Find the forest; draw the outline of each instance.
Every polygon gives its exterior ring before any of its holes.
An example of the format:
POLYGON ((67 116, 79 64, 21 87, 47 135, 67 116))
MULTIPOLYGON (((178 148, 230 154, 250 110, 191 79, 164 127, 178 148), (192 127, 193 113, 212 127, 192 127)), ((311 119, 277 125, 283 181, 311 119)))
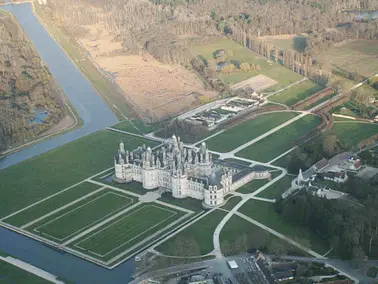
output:
POLYGON ((0 151, 6 150, 10 146, 31 140, 56 124, 64 117, 64 106, 56 86, 49 71, 43 64, 40 57, 34 50, 30 42, 17 22, 10 16, 0 17, 0 36, 1 40, 0 51, 0 151))
POLYGON ((378 249, 378 198, 376 190, 378 183, 377 175, 369 181, 363 180, 354 176, 350 176, 347 182, 339 185, 338 190, 348 193, 351 196, 346 199, 331 200, 315 197, 305 190, 294 195, 275 204, 275 210, 279 214, 287 221, 293 224, 310 228, 313 233, 328 241, 330 245, 338 256, 344 259, 357 259, 361 260, 367 257, 373 257, 377 255, 378 249))

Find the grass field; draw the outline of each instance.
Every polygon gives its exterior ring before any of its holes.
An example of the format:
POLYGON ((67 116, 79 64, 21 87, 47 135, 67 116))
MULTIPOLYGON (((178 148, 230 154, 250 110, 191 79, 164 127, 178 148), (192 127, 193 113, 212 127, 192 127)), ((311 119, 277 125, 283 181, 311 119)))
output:
POLYGON ((378 55, 378 41, 364 40, 357 40, 342 45, 337 47, 334 47, 321 54, 317 60, 322 63, 324 67, 329 68, 334 68, 335 66, 345 70, 349 72, 356 72, 367 77, 369 77, 377 73, 378 73, 378 61, 375 59, 378 55))
POLYGON ((253 224, 235 215, 226 223, 220 235, 220 241, 222 253, 226 255, 233 255, 242 253, 246 253, 247 249, 251 248, 255 249, 259 249, 266 253, 274 254, 285 250, 288 255, 304 255, 305 253, 294 247, 285 241, 275 236, 253 224))
POLYGON ((21 212, 15 215, 4 220, 5 222, 15 226, 20 226, 29 222, 52 211, 85 195, 99 188, 99 186, 92 184, 88 182, 85 182, 71 188, 64 192, 44 201, 21 212))
POLYGON ((295 146, 295 140, 300 138, 308 133, 313 130, 316 126, 320 124, 321 120, 320 118, 312 115, 308 115, 296 121, 274 133, 257 142, 246 148, 237 153, 237 157, 238 156, 262 162, 268 162, 273 159, 282 154, 290 149, 295 146))
POLYGON ((295 240, 300 243, 301 239, 305 239, 309 241, 311 245, 310 249, 311 249, 320 254, 326 253, 329 249, 327 242, 323 240, 310 231, 307 227, 297 226, 291 224, 287 222, 279 215, 274 211, 273 204, 268 203, 254 200, 248 200, 239 210, 240 212, 265 225, 295 240))
POLYGON ((153 125, 144 123, 142 120, 138 119, 134 119, 130 122, 131 121, 123 121, 113 126, 113 128, 133 133, 140 134, 144 133, 145 134, 155 131, 159 129, 159 125, 153 125), (139 129, 140 131, 137 130, 139 129))
POLYGON ((231 163, 245 166, 249 166, 251 163, 241 160, 240 160, 233 158, 227 158, 223 160, 231 163))
POLYGON ((285 104, 289 106, 293 105, 298 102, 307 98, 308 97, 324 88, 324 87, 309 80, 305 80, 307 81, 301 82, 301 83, 291 87, 288 89, 276 95, 269 97, 269 100, 285 104))
POLYGON ((298 113, 284 112, 274 113, 261 115, 255 118, 256 119, 249 120, 222 133, 206 141, 207 144, 210 150, 221 152, 227 152, 232 150, 240 146, 261 135, 273 128, 294 117, 298 115, 298 113))
POLYGON ((114 132, 103 130, 80 139, 11 167, 5 169, 0 172, 0 193, 1 197, 0 202, 0 218, 7 215, 68 187, 112 166, 113 164, 113 157, 118 147, 120 140, 123 140, 128 149, 134 149, 142 144, 156 146, 157 144, 144 139, 114 132))
POLYGON ((213 59, 213 52, 219 49, 225 49, 229 51, 232 51, 233 55, 227 57, 227 61, 236 60, 236 61, 245 62, 252 64, 260 65, 262 71, 241 72, 237 72, 229 74, 219 73, 219 78, 231 85, 242 81, 259 74, 262 74, 275 80, 279 83, 271 88, 267 91, 274 91, 297 81, 304 77, 284 67, 273 62, 269 63, 267 59, 255 53, 247 48, 228 39, 217 40, 217 41, 205 44, 195 45, 191 48, 194 55, 202 55, 211 62, 213 59))
POLYGON ((111 175, 113 175, 114 171, 105 179, 100 177, 97 177, 93 179, 106 185, 112 186, 117 188, 137 194, 142 195, 146 194, 147 190, 143 188, 142 184, 138 182, 135 182, 135 181, 124 184, 118 183, 111 181, 111 175))
POLYGON ((268 198, 272 199, 276 198, 284 192, 291 187, 291 182, 294 178, 293 176, 289 176, 287 175, 282 178, 267 188, 263 191, 258 194, 257 193, 257 197, 268 198))
POLYGON ((116 115, 121 119, 123 119, 122 115, 120 115, 120 110, 123 115, 129 116, 134 114, 123 94, 118 91, 115 86, 106 79, 104 77, 92 62, 87 56, 87 51, 84 50, 77 44, 75 39, 70 37, 66 33, 56 26, 53 22, 43 11, 42 6, 35 2, 35 12, 43 21, 48 27, 49 31, 55 39, 59 42, 60 46, 64 49, 67 54, 78 67, 80 70, 92 84, 116 115))
POLYGON ((78 240, 74 245, 75 248, 84 251, 89 254, 101 259, 107 261, 122 252, 150 236, 159 230, 164 228, 170 223, 178 219, 182 213, 169 208, 166 208, 160 205, 155 205, 150 204, 146 205, 142 205, 135 210, 127 213, 109 224, 107 224, 95 231, 90 235, 78 240))
POLYGON ((264 185, 270 181, 266 179, 255 179, 243 186, 238 189, 237 188, 237 192, 239 192, 245 194, 252 193, 254 192, 264 185))
POLYGON ((182 255, 176 255, 175 252, 170 249, 171 245, 177 238, 192 239, 198 244, 200 250, 201 256, 210 253, 213 249, 213 234, 216 227, 226 214, 226 212, 218 210, 211 212, 211 213, 184 230, 177 234, 176 236, 157 247, 156 250, 165 254, 179 256, 184 256, 182 255))
POLYGON ((49 281, 39 277, 35 275, 6 262, 2 260, 0 260, 0 284, 44 284, 53 283, 49 281))
POLYGON ((162 194, 162 195, 158 200, 187 209, 196 212, 202 211, 203 210, 202 205, 202 201, 197 199, 187 197, 182 199, 174 198, 171 193, 166 192, 162 194))
POLYGON ((112 192, 108 192, 100 194, 101 195, 86 201, 78 206, 74 206, 64 213, 60 212, 51 217, 49 221, 43 221, 42 224, 33 229, 45 236, 49 236, 55 240, 63 241, 79 232, 89 228, 99 221, 104 219, 117 212, 130 206, 133 202, 131 198, 112 192))
POLYGON ((241 201, 243 199, 239 196, 230 196, 232 197, 228 198, 227 203, 221 207, 222 209, 229 210, 233 209, 235 205, 241 201))
POLYGON ((343 143, 347 149, 357 149, 358 144, 359 142, 372 136, 378 134, 378 125, 376 124, 365 123, 353 122, 336 122, 333 127, 327 134, 335 134, 339 139, 343 143))

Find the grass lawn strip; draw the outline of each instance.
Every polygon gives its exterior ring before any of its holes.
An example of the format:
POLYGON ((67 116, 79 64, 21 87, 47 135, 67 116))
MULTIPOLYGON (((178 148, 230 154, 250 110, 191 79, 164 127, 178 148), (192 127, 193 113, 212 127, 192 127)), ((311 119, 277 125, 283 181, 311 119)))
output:
POLYGON ((157 130, 155 126, 149 124, 145 124, 142 120, 138 119, 133 119, 131 122, 126 120, 127 121, 123 121, 111 127, 113 128, 137 134, 141 134, 144 133, 144 134, 152 132, 156 130, 157 130), (137 127, 138 129, 135 128, 137 127), (137 130, 139 129, 140 131, 137 130))
POLYGON ((227 199, 227 203, 224 205, 220 207, 223 209, 228 210, 232 210, 236 204, 237 204, 243 199, 239 196, 231 196, 231 197, 227 199))
POLYGON ((14 226, 21 226, 46 214, 69 203, 90 193, 100 188, 101 187, 87 182, 84 182, 78 185, 60 193, 50 198, 15 215, 4 220, 3 221, 14 226))
POLYGON ((290 106, 298 102, 307 98, 313 94, 314 94, 324 88, 324 87, 313 82, 309 80, 306 80, 276 95, 269 97, 269 101, 270 100, 274 102, 282 103, 287 105, 290 106))
POLYGON ((257 193, 257 197, 266 198, 276 198, 283 193, 288 189, 291 187, 291 183, 294 178, 295 177, 291 176, 285 175, 285 176, 267 188, 263 191, 258 194, 257 193))
POLYGON ((310 132, 318 125, 321 123, 321 118, 311 115, 306 115, 301 119, 294 122, 288 125, 266 137, 260 140, 235 154, 241 157, 263 162, 268 162, 283 153, 295 146, 295 141, 310 132))
POLYGON ((50 284, 53 282, 51 282, 20 268, 0 259, 0 283, 3 284, 50 284))
POLYGON ((238 210, 243 214, 290 238, 301 244, 301 239, 305 239, 309 241, 311 245, 310 249, 320 254, 325 254, 329 249, 327 242, 319 237, 314 233, 310 231, 307 227, 300 226, 296 226, 284 220, 280 215, 276 213, 274 209, 273 204, 265 202, 253 200, 249 200, 238 210))
POLYGON ((174 251, 171 250, 172 244, 176 239, 181 237, 189 239, 193 239, 199 245, 201 256, 210 253, 214 249, 213 244, 213 234, 216 228, 220 221, 224 218, 227 213, 221 210, 215 210, 209 214, 179 233, 156 248, 156 250, 162 253, 167 255, 178 256, 184 256, 182 255, 176 255, 174 251))
POLYGON ((222 253, 226 255, 232 255, 244 253, 250 248, 262 250, 265 253, 269 253, 274 254, 278 248, 282 247, 286 250, 288 255, 306 255, 306 253, 293 246, 287 242, 257 226, 247 221, 236 215, 234 215, 225 225, 220 234, 220 241, 222 253))
POLYGON ((102 130, 35 157, 0 171, 0 218, 8 215, 65 189, 74 184, 82 181, 87 178, 111 167, 113 161, 113 157, 118 147, 121 140, 125 143, 127 149, 132 150, 143 144, 154 147, 159 144, 145 139, 129 135, 106 130, 102 130))
POLYGON ((33 229, 38 232, 62 242, 73 236, 73 235, 90 227, 95 223, 108 217, 116 212, 124 209, 134 202, 132 199, 128 197, 112 192, 108 192, 91 200, 37 227, 33 229))
POLYGON ((222 133, 206 141, 207 144, 210 150, 221 152, 228 152, 258 137, 268 131, 293 118, 299 115, 299 113, 289 112, 280 112, 278 113, 273 113, 260 115, 252 120, 249 120, 222 133))
POLYGON ((139 237, 147 233, 178 214, 175 211, 154 205, 146 205, 108 225, 96 232, 80 241, 75 244, 75 247, 90 252, 95 255, 103 258, 115 251, 127 245, 135 240, 139 237))
POLYGON ((270 181, 267 179, 253 179, 252 181, 241 187, 236 190, 236 191, 244 194, 253 193, 264 185, 270 181))

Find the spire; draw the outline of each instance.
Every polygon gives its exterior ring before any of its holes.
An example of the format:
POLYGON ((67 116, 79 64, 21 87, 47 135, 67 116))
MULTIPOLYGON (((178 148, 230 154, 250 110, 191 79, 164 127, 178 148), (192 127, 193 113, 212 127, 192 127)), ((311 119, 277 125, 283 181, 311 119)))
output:
POLYGON ((297 179, 298 182, 302 182, 304 180, 302 172, 302 170, 300 167, 299 172, 297 179))
POLYGON ((125 150, 123 141, 121 141, 119 145, 119 150, 122 155, 124 155, 126 153, 125 150))

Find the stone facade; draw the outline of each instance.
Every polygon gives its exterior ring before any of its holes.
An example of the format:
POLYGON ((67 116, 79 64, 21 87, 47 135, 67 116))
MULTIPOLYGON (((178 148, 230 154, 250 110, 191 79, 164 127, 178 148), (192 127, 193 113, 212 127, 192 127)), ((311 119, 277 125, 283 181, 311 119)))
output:
POLYGON ((158 150, 153 152, 151 148, 142 146, 133 151, 125 150, 125 146, 122 141, 114 158, 115 170, 115 174, 113 178, 114 182, 124 183, 135 181, 142 183, 143 188, 150 190, 158 188, 162 188, 172 192, 172 196, 176 198, 182 198, 189 197, 202 200, 205 207, 215 207, 223 204, 226 195, 247 183, 253 179, 270 179, 271 175, 267 170, 261 171, 252 171, 248 168, 242 170, 234 168, 231 166, 215 165, 212 159, 212 156, 204 141, 199 148, 186 147, 181 140, 173 135, 171 142, 166 144, 158 150))

